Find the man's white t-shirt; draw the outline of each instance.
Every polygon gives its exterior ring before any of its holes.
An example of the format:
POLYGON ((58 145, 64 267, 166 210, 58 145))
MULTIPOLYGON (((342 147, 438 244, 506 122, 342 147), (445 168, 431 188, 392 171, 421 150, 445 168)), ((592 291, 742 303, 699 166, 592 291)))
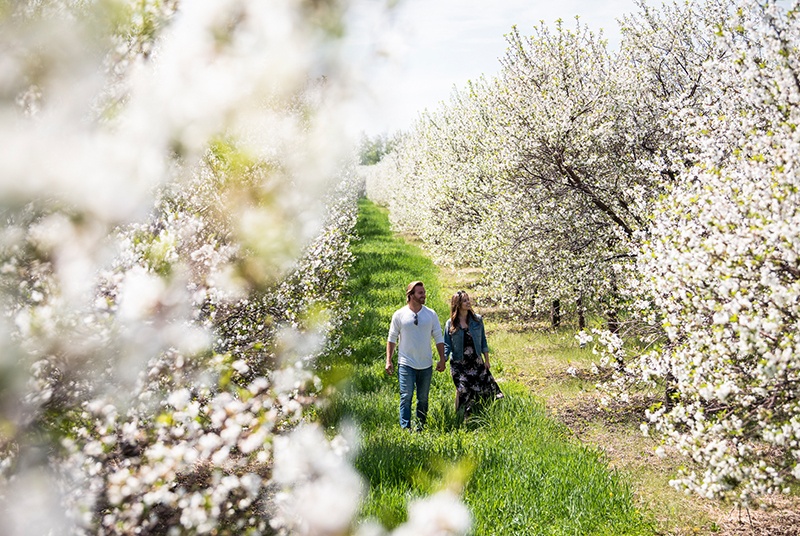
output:
POLYGON ((398 365, 405 365, 418 370, 426 369, 433 365, 431 339, 437 344, 444 342, 441 326, 437 315, 433 310, 424 306, 416 314, 417 324, 414 323, 415 313, 406 305, 393 314, 388 335, 388 341, 392 343, 398 343, 397 349, 399 358, 398 365))

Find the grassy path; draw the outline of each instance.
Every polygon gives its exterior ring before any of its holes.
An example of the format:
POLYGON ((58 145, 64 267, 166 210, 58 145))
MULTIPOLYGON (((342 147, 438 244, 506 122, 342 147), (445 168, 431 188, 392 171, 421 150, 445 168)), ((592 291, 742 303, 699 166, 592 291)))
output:
POLYGON ((339 348, 322 361, 326 382, 338 385, 338 393, 320 416, 326 425, 336 425, 350 419, 359 425, 362 442, 356 465, 369 483, 369 494, 363 506, 363 516, 377 518, 390 529, 404 520, 409 499, 429 494, 445 486, 458 487, 474 518, 474 535, 529 535, 652 534, 652 526, 636 508, 628 485, 611 470, 598 452, 571 440, 567 428, 546 416, 543 406, 521 384, 500 381, 507 398, 488 406, 466 425, 460 425, 453 410, 454 388, 448 372, 434 373, 427 428, 421 433, 403 434, 397 421, 399 399, 397 378, 384 375, 385 343, 391 313, 405 304, 404 289, 409 280, 424 280, 428 293, 428 304, 445 320, 446 310, 437 269, 422 251, 391 233, 386 212, 368 201, 361 201, 358 228, 359 239, 354 245, 355 261, 349 288, 351 305, 350 317, 343 329, 339 348))

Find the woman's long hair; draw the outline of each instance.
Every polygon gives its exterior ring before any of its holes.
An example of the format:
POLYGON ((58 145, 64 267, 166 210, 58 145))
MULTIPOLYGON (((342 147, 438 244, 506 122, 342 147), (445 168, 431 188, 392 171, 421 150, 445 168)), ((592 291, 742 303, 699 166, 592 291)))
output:
MULTIPOLYGON (((458 312, 462 302, 465 298, 469 299, 469 295, 464 291, 459 291, 453 295, 451 299, 450 310, 450 322, 451 322, 449 330, 450 334, 453 334, 459 328, 460 324, 458 317, 458 312)), ((470 320, 476 319, 476 316, 471 307, 469 308, 467 315, 468 322, 470 320)))

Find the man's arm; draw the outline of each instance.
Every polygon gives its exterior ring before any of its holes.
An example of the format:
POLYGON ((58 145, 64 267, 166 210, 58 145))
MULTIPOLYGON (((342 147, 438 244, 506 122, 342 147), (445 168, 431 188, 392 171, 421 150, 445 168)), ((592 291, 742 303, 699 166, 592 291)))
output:
POLYGON ((439 361, 436 366, 436 370, 440 372, 444 371, 446 367, 446 363, 444 351, 444 343, 437 343, 436 345, 437 351, 439 355, 439 361))
POLYGON ((393 354, 396 347, 396 343, 387 340, 386 353, 386 358, 385 371, 388 375, 392 375, 394 370, 392 359, 393 354))
POLYGON ((445 370, 445 364, 446 364, 444 348, 444 339, 441 326, 438 319, 438 316, 431 310, 435 319, 432 324, 431 335, 435 343, 440 359, 436 366, 436 370, 440 372, 445 370))
POLYGON ((396 311, 392 316, 387 341, 385 371, 388 375, 393 375, 394 369, 392 362, 392 357, 396 348, 400 332, 399 311, 396 311))

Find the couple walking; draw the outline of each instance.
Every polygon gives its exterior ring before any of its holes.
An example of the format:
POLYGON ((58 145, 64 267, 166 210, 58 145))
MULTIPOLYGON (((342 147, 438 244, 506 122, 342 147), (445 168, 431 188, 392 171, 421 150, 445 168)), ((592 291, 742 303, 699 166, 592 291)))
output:
POLYGON ((415 389, 417 394, 416 414, 419 428, 425 425, 428 408, 428 397, 433 373, 433 356, 430 341, 434 340, 439 357, 436 367, 437 372, 444 371, 447 360, 451 359, 451 373, 456 389, 456 410, 461 414, 469 414, 476 402, 484 398, 503 398, 502 394, 490 371, 489 354, 482 318, 472 310, 470 299, 466 292, 460 291, 452 296, 450 306, 450 316, 445 325, 444 335, 437 315, 432 309, 425 307, 426 292, 422 281, 414 281, 408 285, 406 292, 407 305, 394 313, 391 321, 386 349, 386 374, 394 373, 393 354, 397 348, 400 395, 400 428, 410 429, 412 400, 415 389))

